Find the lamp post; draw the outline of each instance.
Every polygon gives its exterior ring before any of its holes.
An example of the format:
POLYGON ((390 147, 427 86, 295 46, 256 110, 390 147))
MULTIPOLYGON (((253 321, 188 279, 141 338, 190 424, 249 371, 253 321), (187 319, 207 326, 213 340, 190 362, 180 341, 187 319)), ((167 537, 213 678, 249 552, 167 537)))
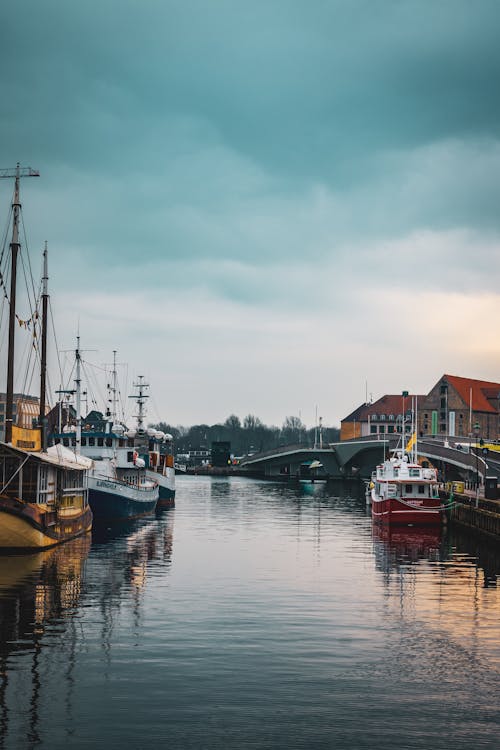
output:
POLYGON ((478 452, 478 438, 480 426, 478 421, 475 422, 474 429, 476 440, 475 452, 476 456, 476 508, 478 507, 479 487, 479 475, 478 452))

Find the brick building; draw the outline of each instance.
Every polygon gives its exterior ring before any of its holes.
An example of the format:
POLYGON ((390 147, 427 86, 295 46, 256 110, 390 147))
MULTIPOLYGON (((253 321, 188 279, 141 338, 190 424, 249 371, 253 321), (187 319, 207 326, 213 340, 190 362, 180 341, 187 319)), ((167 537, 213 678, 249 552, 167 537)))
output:
POLYGON ((382 436, 402 433, 404 422, 406 434, 411 431, 412 404, 416 405, 418 431, 420 436, 462 437, 463 438, 475 436, 491 441, 500 440, 500 383, 443 374, 427 395, 417 395, 405 394, 400 396, 386 395, 372 404, 363 404, 341 421, 341 440, 345 440, 368 436, 382 436))
POLYGON ((476 435, 486 440, 500 440, 500 383, 479 380, 444 374, 425 397, 419 403, 419 432, 423 435, 431 435, 457 437, 466 437, 476 435))

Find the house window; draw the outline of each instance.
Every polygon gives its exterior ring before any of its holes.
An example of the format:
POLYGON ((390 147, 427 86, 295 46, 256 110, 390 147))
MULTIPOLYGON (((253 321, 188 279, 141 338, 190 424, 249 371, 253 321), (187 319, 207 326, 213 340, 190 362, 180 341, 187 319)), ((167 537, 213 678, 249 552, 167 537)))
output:
POLYGON ((370 433, 372 434, 376 434, 377 432, 377 426, 375 425, 371 425, 370 428, 370 433))

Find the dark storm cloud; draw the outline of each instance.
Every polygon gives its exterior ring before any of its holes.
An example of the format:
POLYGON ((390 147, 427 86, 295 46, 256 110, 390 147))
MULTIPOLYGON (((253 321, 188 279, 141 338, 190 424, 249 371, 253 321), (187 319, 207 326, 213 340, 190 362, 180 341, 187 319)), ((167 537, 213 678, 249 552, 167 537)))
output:
MULTIPOLYGON (((215 343, 222 322, 231 321, 230 346, 241 346, 240 328, 256 320, 248 335, 256 348, 274 319, 289 321, 279 335, 285 349, 312 346, 317 353, 335 329, 336 341, 353 367, 365 368, 376 333, 406 305, 405 295, 432 309, 447 310, 446 342, 464 339, 452 329, 464 309, 486 312, 491 325, 500 268, 499 236, 500 175, 500 46, 497 41, 500 11, 498 0, 344 0, 265 0, 85 0, 21 0, 0 10, 2 109, 0 124, 0 168, 20 162, 41 169, 42 179, 23 185, 23 202, 39 246, 48 238, 57 282, 86 316, 92 304, 97 333, 107 340, 106 315, 113 331, 135 325, 170 336, 158 323, 165 299, 175 301, 177 328, 197 352, 201 322, 215 359, 226 354, 215 343), (307 307, 307 333, 299 326, 307 307), (390 307, 397 286, 398 308, 390 307), (195 311, 185 323, 185 308, 195 311)), ((267 357, 285 380, 273 345, 250 356, 261 367, 267 357)), ((242 345, 240 383, 244 383, 249 365, 242 345)), ((406 329, 394 331, 404 367, 402 336, 406 329)), ((491 348, 477 354, 491 364, 491 348)), ((187 376, 179 366, 179 393, 187 376)), ((149 338, 139 340, 147 357, 149 338)), ((453 362, 443 362, 443 371, 453 371, 453 362)), ((343 387, 352 385, 352 373, 346 375, 343 387)))

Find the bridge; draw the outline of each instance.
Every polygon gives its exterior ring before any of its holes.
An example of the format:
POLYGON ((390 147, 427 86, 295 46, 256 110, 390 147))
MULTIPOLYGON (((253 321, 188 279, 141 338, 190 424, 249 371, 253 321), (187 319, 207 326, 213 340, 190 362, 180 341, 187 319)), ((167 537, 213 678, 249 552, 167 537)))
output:
MULTIPOLYGON (((248 472, 272 479, 287 479, 303 477, 356 478, 369 479, 373 470, 397 444, 398 437, 383 440, 365 438, 328 444, 324 447, 307 447, 303 445, 288 446, 246 457, 241 462, 240 467, 248 472)), ((441 480, 465 479, 473 481, 478 478, 483 484, 486 477, 491 475, 500 477, 500 454, 489 451, 484 456, 480 450, 476 452, 467 445, 457 448, 458 443, 451 445, 446 441, 435 438, 419 439, 418 446, 418 454, 439 469, 441 480)))

